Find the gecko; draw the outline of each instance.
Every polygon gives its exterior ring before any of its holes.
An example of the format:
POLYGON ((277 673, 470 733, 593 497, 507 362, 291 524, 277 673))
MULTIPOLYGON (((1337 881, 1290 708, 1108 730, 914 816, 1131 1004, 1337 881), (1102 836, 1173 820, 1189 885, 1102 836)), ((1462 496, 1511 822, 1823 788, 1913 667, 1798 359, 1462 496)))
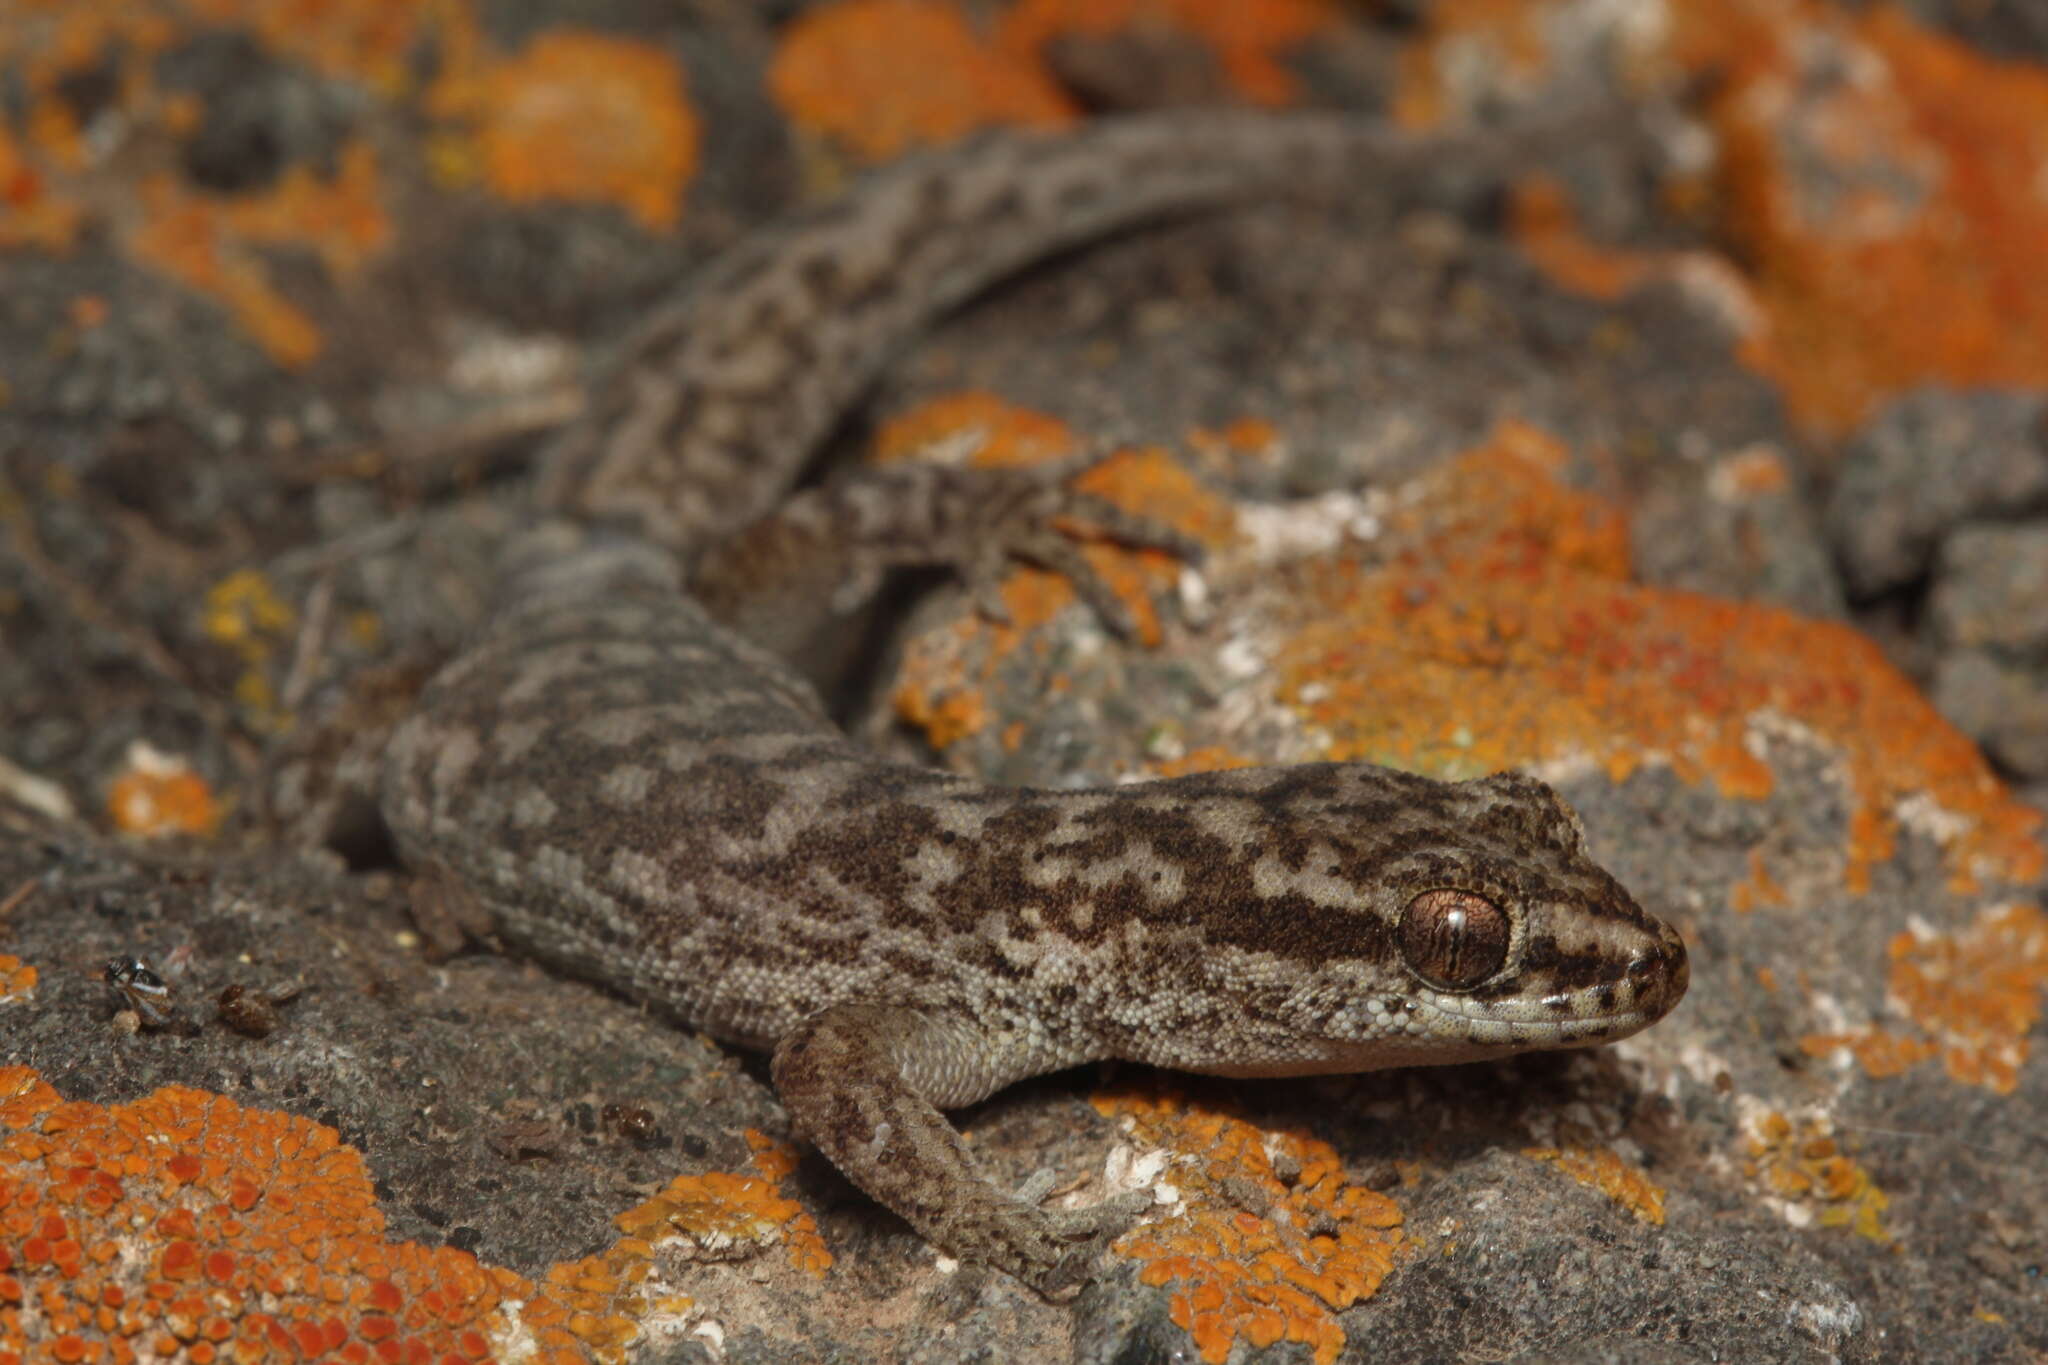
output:
POLYGON ((1546 783, 1513 771, 1456 783, 1363 763, 1317 763, 1059 790, 1008 787, 882 758, 847 739, 778 647, 892 564, 947 563, 980 590, 1016 556, 1066 572, 1115 627, 1122 608, 1075 549, 1073 522, 1113 538, 1194 553, 1178 534, 1067 488, 1063 474, 914 463, 792 490, 808 459, 904 342, 949 309, 1034 260, 1136 223, 1461 156, 1513 165, 1513 137, 1415 136, 1355 116, 1183 111, 1103 120, 1064 134, 994 133, 884 169, 836 203, 749 238, 709 266, 626 340, 584 412, 541 456, 534 525, 505 556, 495 609, 468 646, 431 680, 388 746, 380 801, 424 919, 455 923, 740 1048, 763 1051, 790 1123, 850 1180, 938 1248, 1056 1295, 1094 1276, 1103 1250, 1152 1200, 1139 1190, 1076 1209, 1043 1207, 988 1180, 944 1113, 1040 1073, 1110 1058, 1232 1077, 1282 1077, 1464 1061, 1617 1040, 1665 1016, 1688 987, 1684 943, 1588 855, 1578 817, 1546 783))

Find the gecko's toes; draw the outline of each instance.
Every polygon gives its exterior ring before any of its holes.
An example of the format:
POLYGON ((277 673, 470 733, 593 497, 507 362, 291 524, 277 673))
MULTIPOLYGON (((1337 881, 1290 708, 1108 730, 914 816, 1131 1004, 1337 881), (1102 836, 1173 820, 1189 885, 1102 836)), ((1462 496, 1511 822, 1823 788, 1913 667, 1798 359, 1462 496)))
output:
POLYGON ((1136 623, 1129 608, 1082 551, 1086 543, 1108 541, 1134 549, 1157 549, 1199 566, 1205 550, 1197 539, 1159 519, 1130 511, 1102 497, 1074 489, 1069 482, 1074 472, 1100 460, 1092 456, 1087 465, 1070 462, 1024 468, 940 468, 934 479, 947 485, 937 494, 949 507, 938 523, 948 527, 954 545, 946 555, 984 613, 1001 620, 999 584, 1015 562, 1029 563, 1065 577, 1111 632, 1126 639, 1136 634, 1136 623))
POLYGON ((1132 1191, 1083 1208, 1060 1210, 1027 1209, 1030 1230, 1016 1242, 1017 1264, 1003 1267, 1045 1296, 1054 1297, 1092 1280, 1101 1256, 1109 1243, 1129 1229, 1154 1202, 1147 1191, 1132 1191))

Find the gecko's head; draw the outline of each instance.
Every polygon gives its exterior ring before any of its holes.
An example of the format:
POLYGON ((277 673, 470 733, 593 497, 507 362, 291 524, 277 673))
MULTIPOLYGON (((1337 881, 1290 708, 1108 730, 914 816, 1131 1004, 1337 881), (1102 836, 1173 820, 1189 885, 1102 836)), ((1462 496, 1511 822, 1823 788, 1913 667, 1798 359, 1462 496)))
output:
POLYGON ((1240 1017, 1219 1023, 1237 1036, 1244 1062, 1181 1060, 1171 1064, 1243 1074, 1309 1073, 1478 1059, 1529 1050, 1590 1045, 1632 1035, 1668 1013, 1688 988, 1687 950, 1673 929, 1644 911, 1612 876, 1586 856, 1578 818, 1547 785, 1515 772, 1453 784, 1360 763, 1216 775, 1241 798, 1222 840, 1239 833, 1242 876, 1218 879, 1217 894, 1197 895, 1214 995, 1234 1001, 1240 1017))

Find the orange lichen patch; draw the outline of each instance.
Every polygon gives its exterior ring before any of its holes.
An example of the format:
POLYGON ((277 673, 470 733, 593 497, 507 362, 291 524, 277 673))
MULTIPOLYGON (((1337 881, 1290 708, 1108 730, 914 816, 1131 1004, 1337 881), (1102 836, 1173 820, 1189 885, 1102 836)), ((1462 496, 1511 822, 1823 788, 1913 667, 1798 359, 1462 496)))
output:
POLYGON ((1579 1183, 1598 1190, 1642 1221, 1653 1226, 1662 1226, 1665 1220, 1664 1205, 1665 1190, 1653 1182, 1638 1168, 1626 1162, 1608 1146, 1590 1147, 1568 1144, 1562 1147, 1538 1147, 1525 1149, 1523 1155, 1540 1162, 1553 1163, 1579 1183))
POLYGON ((924 732, 927 740, 934 748, 942 750, 984 730, 990 718, 986 697, 980 688, 949 686, 942 689, 915 681, 907 681, 893 694, 896 714, 907 724, 924 732))
POLYGON ((308 167, 294 166, 266 193, 230 199, 196 193, 168 174, 153 175, 140 186, 144 215, 128 245, 140 259, 198 291, 219 300, 276 364, 288 369, 303 368, 317 356, 323 344, 314 323, 271 285, 269 271, 251 248, 264 245, 291 244, 313 249, 336 278, 346 279, 391 241, 391 226, 384 212, 374 154, 366 143, 354 142, 342 149, 333 181, 320 180, 308 167))
POLYGON ((237 570, 215 584, 208 592, 203 610, 202 627, 208 637, 234 651, 245 666, 235 684, 235 694, 253 727, 267 731, 281 729, 290 719, 280 710, 269 679, 268 667, 297 624, 294 608, 277 597, 271 584, 258 570, 237 570))
POLYGON ((1255 5, 1236 0, 1021 0, 1004 16, 997 40, 1001 48, 1023 62, 1037 61, 1047 42, 1063 36, 1104 37, 1142 27, 1167 27, 1201 40, 1214 53, 1222 75, 1233 91, 1248 102, 1272 106, 1290 105, 1301 98, 1300 82, 1282 61, 1287 54, 1336 27, 1340 21, 1340 8, 1329 0, 1263 0, 1255 5))
MULTIPOLYGON (((328 0, 312 5, 271 0, 205 0, 191 5, 125 0, 31 0, 0 35, 0 57, 15 59, 27 94, 20 136, 0 135, 0 243, 62 250, 85 224, 84 202, 106 205, 111 198, 92 175, 108 169, 109 145, 126 147, 188 136, 204 112, 195 96, 160 89, 155 74, 160 53, 207 21, 238 24, 293 58, 371 79, 398 80, 402 55, 462 10, 452 3, 421 5, 380 0, 328 0), (127 135, 111 144, 85 138, 66 85, 87 74, 109 87, 127 135)), ((242 328, 282 367, 303 367, 318 354, 322 342, 311 319, 276 289, 258 248, 280 245, 307 249, 343 281, 390 240, 374 158, 366 143, 345 145, 331 180, 302 165, 288 168, 275 186, 259 194, 227 197, 202 193, 166 171, 129 183, 136 172, 113 169, 121 188, 110 226, 133 257, 224 304, 242 328)))
POLYGON ((1257 766, 1262 760, 1237 753, 1221 746, 1206 746, 1188 752, 1175 759, 1163 760, 1153 765, 1156 775, 1163 777, 1174 777, 1192 773, 1222 771, 1257 766))
POLYGON ((1575 212, 1563 185, 1547 175, 1532 175, 1515 185, 1510 204, 1511 229, 1522 250, 1541 268, 1563 287, 1601 299, 1616 299, 1654 275, 1663 262, 1658 255, 1599 246, 1580 232, 1575 212))
MULTIPOLYGON (((794 1201, 780 1196, 777 1175, 762 1177, 716 1172, 675 1178, 660 1194, 614 1220, 624 1236, 623 1246, 652 1245, 660 1239, 681 1239, 705 1259, 731 1259, 737 1246, 786 1244, 792 1265, 814 1277, 821 1277, 833 1261, 808 1214, 794 1201)), ((756 1163, 771 1171, 786 1172, 789 1166, 779 1159, 775 1143, 756 1150, 756 1163)), ((750 1133, 750 1143, 760 1137, 750 1133)))
POLYGON ((1263 461, 1275 458, 1281 450, 1281 436, 1278 428, 1267 419, 1246 417, 1229 422, 1219 429, 1195 428, 1190 430, 1187 438, 1190 447, 1199 453, 1210 455, 1226 454, 1244 456, 1263 461))
POLYGON ((525 1281, 452 1249, 387 1242, 362 1157, 324 1126, 181 1087, 166 1087, 127 1105, 68 1103, 26 1067, 0 1068, 0 1287, 0 1323, 0 1354, 76 1337, 96 1360, 132 1360, 143 1354, 187 1361, 287 1361, 315 1355, 353 1363, 442 1359, 496 1329, 502 1299, 529 1295, 525 1281))
POLYGON ((44 175, 31 163, 17 138, 0 126, 0 250, 32 248, 52 253, 66 252, 76 240, 83 215, 82 206, 53 189, 44 175))
POLYGON ((38 980, 38 973, 36 968, 11 955, 0 953, 0 1005, 25 999, 33 992, 38 980))
POLYGON ((1426 476, 1389 526, 1373 563, 1340 558, 1292 568, 1302 620, 1276 656, 1281 696, 1330 737, 1329 758, 1370 760, 1457 777, 1566 759, 1592 759, 1619 781, 1650 757, 1662 760, 1687 781, 1710 780, 1730 798, 1765 795, 1774 779, 1757 749, 1788 728, 1837 749, 1853 786, 1846 875, 1852 890, 1866 886, 1870 867, 1892 856, 1898 809, 1911 798, 1943 811, 1940 832, 1959 889, 1980 875, 2027 883, 2044 869, 2038 814, 2011 798, 1972 742, 1949 726, 1867 638, 1846 627, 1773 608, 1626 583, 1626 530, 1613 507, 1555 484, 1545 441, 1507 433, 1426 476))
POLYGON ((1798 1040, 1802 1050, 1811 1056, 1823 1056, 1838 1050, 1847 1050, 1871 1077, 1882 1079, 1900 1074, 1938 1054, 1937 1046, 1923 1038, 1907 1036, 1881 1029, 1872 1029, 1853 1034, 1807 1035, 1798 1040))
POLYGON ((1079 441, 1070 427, 1059 419, 1016 406, 989 391, 969 390, 932 399, 885 421, 876 433, 872 458, 878 463, 955 451, 978 465, 1001 467, 1037 464, 1064 456, 1076 450, 1079 441))
POLYGON ((1860 1163, 1843 1153, 1829 1123, 1823 1118, 1803 1119, 1796 1124, 1778 1111, 1766 1110, 1755 1114, 1745 1125, 1743 1168, 1746 1176, 1797 1212, 1800 1219, 1816 1219, 1822 1226, 1847 1228, 1881 1245, 1894 1239, 1882 1220, 1889 1201, 1860 1163))
POLYGON ((1510 206, 1512 231, 1525 255, 1562 288, 1611 301, 1654 279, 1679 282, 1694 300, 1709 306, 1736 337, 1760 335, 1766 322, 1748 282, 1725 256, 1704 250, 1630 250, 1599 244, 1581 230, 1573 204, 1561 182, 1538 173, 1516 184, 1510 206))
POLYGON ((1716 184, 1724 231, 1747 263, 1768 325, 1743 345, 1744 359, 1780 383, 1795 414, 1823 433, 1845 431, 1888 395, 1918 384, 2039 386, 2048 380, 2048 277, 2039 268, 2041 242, 2048 239, 2048 201, 2038 189, 2048 173, 2048 74, 2038 64, 1994 59, 1915 21, 1900 5, 1850 7, 1805 0, 1690 0, 1673 6, 1672 56, 1685 70, 1712 77, 1706 110, 1723 147, 1716 184))
POLYGON ((1788 903, 1788 896, 1784 888, 1771 874, 1761 850, 1753 848, 1748 857, 1748 877, 1732 886, 1729 895, 1729 906, 1738 913, 1747 913, 1761 906, 1782 906, 1788 903))
POLYGON ((1900 933, 1890 942, 1889 1004, 1916 1025, 1923 1038, 1877 1028, 1850 1034, 1802 1037, 1801 1048, 1816 1056, 1846 1047, 1872 1076, 1889 1076, 1938 1055, 1952 1078, 2009 1095, 2030 1052, 2029 1035, 2042 1013, 2044 994, 2048 994, 2048 916, 2036 905, 2016 903, 1984 910, 1971 927, 1951 935, 1922 929, 1900 933))
MULTIPOLYGON (((982 689, 998 667, 1040 627, 1076 601, 1073 587, 1062 575, 1021 565, 1005 578, 999 593, 1007 620, 998 623, 967 616, 946 629, 927 633, 907 651, 894 701, 898 714, 942 748, 981 730, 992 716, 982 689), (968 645, 986 631, 990 645, 970 666, 968 645)), ((1063 457, 1077 446, 1070 430, 1053 418, 1010 405, 991 394, 971 392, 934 400, 886 424, 876 439, 876 459, 904 458, 913 452, 962 451, 976 464, 991 466, 1033 464, 1063 457)), ((1162 450, 1121 451, 1085 469, 1073 486, 1215 546, 1235 535, 1235 519, 1228 505, 1201 487, 1162 450)), ((1141 642, 1156 643, 1161 632, 1151 595, 1171 582, 1179 564, 1171 555, 1088 539, 1081 549, 1098 575, 1131 610, 1141 642)))
POLYGON ((626 1348, 642 1338, 642 1323, 652 1316, 675 1318, 689 1313, 694 1301, 667 1285, 657 1260, 735 1260, 756 1248, 784 1245, 793 1268, 819 1279, 834 1261, 809 1215, 780 1193, 780 1181, 796 1166, 795 1150, 749 1129, 747 1136, 759 1177, 720 1172, 678 1177, 648 1201, 614 1217, 621 1238, 604 1252, 554 1266, 543 1277, 546 1296, 521 1308, 522 1325, 561 1360, 581 1359, 586 1351, 601 1361, 622 1361, 626 1348))
POLYGON ((129 747, 125 768, 110 784, 106 805, 109 821, 122 833, 146 837, 180 834, 208 837, 217 831, 221 816, 220 805, 206 781, 182 759, 166 755, 139 741, 129 747))
POLYGON ((196 1364, 321 1359, 352 1365, 406 1365, 513 1358, 548 1365, 621 1362, 650 1319, 686 1314, 692 1302, 674 1291, 655 1258, 683 1240, 700 1246, 721 1229, 728 1240, 782 1241, 797 1269, 816 1276, 832 1263, 810 1219, 776 1190, 795 1158, 788 1147, 750 1133, 760 1177, 718 1174, 684 1178, 616 1220, 623 1236, 605 1252, 552 1267, 535 1282, 451 1248, 388 1241, 364 1160, 329 1127, 177 1086, 120 1106, 68 1103, 27 1067, 0 1068, 0 1360, 28 1361, 27 1349, 76 1337, 90 1360, 123 1361, 152 1357, 196 1364))
POLYGON ((267 48, 328 75, 359 80, 381 95, 392 96, 404 92, 417 51, 429 44, 453 47, 475 26, 469 4, 454 0, 225 0, 181 0, 185 7, 208 24, 250 32, 267 48))
POLYGON ((786 28, 768 72, 769 89, 777 104, 796 125, 829 138, 864 163, 880 162, 919 145, 943 143, 980 127, 1005 123, 1047 128, 1064 126, 1077 116, 1073 105, 1035 61, 1019 61, 974 31, 959 8, 942 0, 844 0, 808 9, 786 28))
POLYGON ((0 59, 20 61, 20 71, 31 100, 30 120, 56 133, 59 111, 44 112, 42 102, 68 78, 111 58, 129 58, 115 74, 125 84, 144 78, 141 69, 177 37, 177 27, 161 6, 125 0, 15 0, 0 36, 0 59))
POLYGON ((255 570, 239 570, 222 579, 208 592, 202 625, 206 635, 218 642, 239 649, 275 639, 295 626, 296 615, 292 607, 277 597, 267 578, 255 570))
POLYGON ((1475 562, 1491 572, 1512 577, 1550 564, 1601 579, 1622 580, 1630 570, 1629 531, 1622 510, 1604 499, 1572 489, 1561 482, 1572 455, 1566 444, 1550 433, 1527 422, 1511 419, 1498 423, 1482 446, 1440 467, 1429 477, 1421 503, 1400 514, 1390 528, 1397 537, 1422 540, 1426 547, 1475 562))
POLYGON ((1133 1138, 1172 1154, 1167 1176, 1183 1200, 1180 1213, 1135 1229, 1115 1243, 1116 1252, 1140 1264, 1139 1279, 1152 1286, 1173 1285, 1170 1317, 1189 1333, 1205 1361, 1222 1363, 1240 1340, 1256 1350, 1283 1340, 1307 1344, 1319 1365, 1335 1361, 1346 1340, 1335 1314, 1378 1291, 1401 1244, 1402 1211, 1390 1199, 1349 1181, 1330 1145, 1297 1133, 1265 1131, 1233 1115, 1176 1097, 1125 1090, 1096 1097, 1097 1110, 1121 1121, 1133 1138), (1243 1207, 1254 1194, 1267 1205, 1262 1216, 1243 1207))
POLYGON ((450 69, 431 91, 427 104, 432 113, 467 125, 466 147, 443 142, 434 159, 442 169, 475 165, 483 182, 495 193, 520 204, 547 200, 614 203, 652 232, 673 228, 681 211, 683 191, 698 169, 701 125, 687 97, 684 72, 671 54, 648 44, 567 29, 542 32, 516 57, 450 69))
POLYGON ((73 296, 67 307, 67 313, 72 323, 82 331, 95 329, 104 325, 111 315, 111 307, 104 295, 89 293, 73 296))
POLYGON ((1440 0, 1426 9, 1423 31, 1402 49, 1398 84, 1392 106, 1396 121, 1409 128, 1428 128, 1442 122, 1453 105, 1455 74, 1481 70, 1533 85, 1546 69, 1549 53, 1542 27, 1554 5, 1523 0, 1440 0))

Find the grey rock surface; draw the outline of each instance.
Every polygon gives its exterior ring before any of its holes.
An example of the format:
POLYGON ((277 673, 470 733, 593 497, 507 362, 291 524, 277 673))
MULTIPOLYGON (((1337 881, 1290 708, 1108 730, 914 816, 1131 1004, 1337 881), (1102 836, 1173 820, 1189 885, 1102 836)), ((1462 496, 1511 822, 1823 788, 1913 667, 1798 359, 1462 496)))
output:
POLYGON ((2038 395, 1986 391, 1964 393, 1928 388, 1892 401, 1845 445, 1823 521, 1853 595, 1866 597, 1903 586, 1926 574, 1944 537, 1962 521, 2018 514, 2048 504, 2048 405, 2038 395))
POLYGON ((1937 640, 1947 647, 1992 649, 2013 657, 2048 656, 2048 521, 2010 525, 1968 525, 1957 528, 1941 543, 1930 600, 1930 624, 1937 640))

